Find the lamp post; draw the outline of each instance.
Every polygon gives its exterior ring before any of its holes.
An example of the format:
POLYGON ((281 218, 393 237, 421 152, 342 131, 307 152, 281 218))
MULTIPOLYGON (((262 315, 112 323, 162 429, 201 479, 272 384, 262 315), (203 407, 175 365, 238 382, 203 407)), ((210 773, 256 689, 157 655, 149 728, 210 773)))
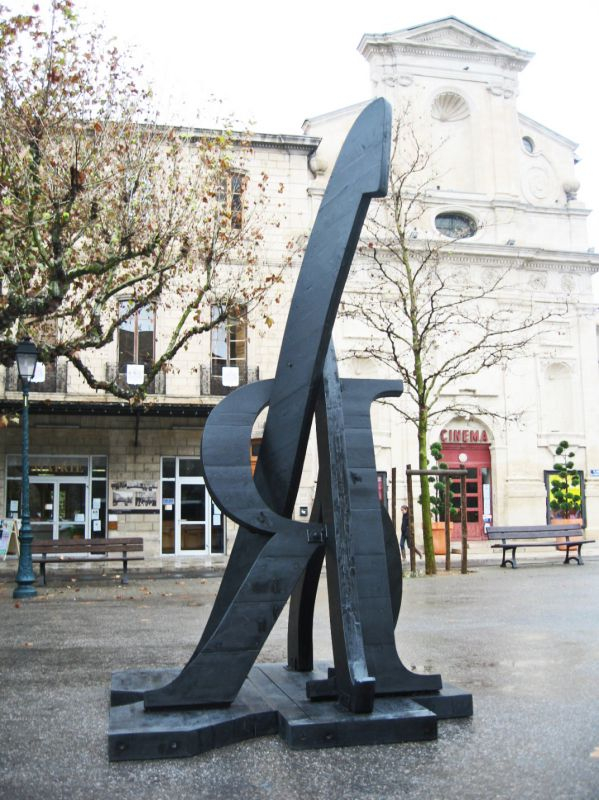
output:
POLYGON ((31 532, 29 498, 29 385, 35 371, 38 354, 35 344, 27 337, 17 345, 16 354, 18 373, 22 383, 23 399, 22 430, 22 474, 21 527, 19 538, 20 547, 18 569, 16 577, 17 585, 13 592, 13 598, 31 598, 36 596, 37 592, 33 585, 35 581, 35 576, 33 570, 31 547, 33 537, 31 532))

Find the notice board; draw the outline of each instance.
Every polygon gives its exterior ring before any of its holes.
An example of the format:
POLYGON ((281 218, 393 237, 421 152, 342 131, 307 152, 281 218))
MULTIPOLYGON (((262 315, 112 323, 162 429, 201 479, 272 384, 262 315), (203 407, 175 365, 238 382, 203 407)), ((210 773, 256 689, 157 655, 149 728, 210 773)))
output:
POLYGON ((19 543, 18 539, 19 529, 19 520, 12 518, 4 518, 0 520, 0 559, 5 560, 7 554, 15 554, 19 552, 19 543))

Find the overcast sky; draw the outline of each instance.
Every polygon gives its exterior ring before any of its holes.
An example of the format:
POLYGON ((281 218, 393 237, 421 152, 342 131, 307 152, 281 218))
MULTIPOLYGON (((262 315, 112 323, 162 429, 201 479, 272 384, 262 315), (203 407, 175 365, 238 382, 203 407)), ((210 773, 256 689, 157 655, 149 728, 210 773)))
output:
POLYGON ((598 209, 589 219, 589 244, 599 250, 599 148, 597 100, 597 26, 599 14, 589 0, 572 0, 568 2, 455 0, 451 4, 434 0, 409 3, 396 0, 304 0, 292 3, 281 0, 167 0, 78 0, 77 5, 86 9, 86 13, 104 21, 121 45, 135 47, 160 95, 174 97, 173 109, 184 100, 190 109, 202 108, 211 94, 223 101, 223 108, 253 122, 253 131, 300 134, 303 119, 357 102, 370 96, 367 62, 355 50, 363 33, 389 32, 452 15, 507 43, 536 53, 520 77, 519 111, 579 143, 578 177, 581 183, 579 197, 588 207, 598 209))

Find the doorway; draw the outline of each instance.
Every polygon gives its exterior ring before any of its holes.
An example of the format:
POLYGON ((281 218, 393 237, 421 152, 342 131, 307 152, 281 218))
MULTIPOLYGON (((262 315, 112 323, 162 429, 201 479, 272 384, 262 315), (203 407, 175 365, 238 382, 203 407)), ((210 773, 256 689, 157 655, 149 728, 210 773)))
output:
POLYGON ((207 492, 202 478, 195 479, 191 478, 182 478, 177 484, 175 511, 176 526, 175 531, 175 545, 177 553, 205 553, 207 549, 206 532, 208 522, 206 518, 207 500, 207 492))
MULTIPOLYGON (((106 536, 106 506, 107 460, 105 456, 34 456, 30 458, 29 482, 30 496, 29 501, 32 535, 37 539, 71 540, 102 537, 106 536)), ((21 510, 22 477, 21 456, 9 455, 7 459, 7 500, 6 509, 8 517, 20 517, 21 510)))
POLYGON ((35 538, 61 540, 82 539, 86 537, 87 481, 73 478, 66 480, 33 479, 30 484, 30 508, 32 532, 35 538))
MULTIPOLYGON (((467 532, 468 540, 481 540, 485 538, 485 521, 490 519, 492 514, 491 495, 491 457, 489 444, 453 444, 443 443, 443 459, 450 469, 467 469, 466 486, 466 510, 467 532)), ((451 482, 453 498, 453 504, 457 509, 457 515, 453 518, 456 523, 453 530, 458 531, 461 520, 459 511, 460 507, 460 480, 451 482)))
POLYGON ((164 457, 162 461, 162 493, 161 498, 162 516, 162 555, 194 555, 221 554, 225 553, 225 521, 220 511, 214 504, 205 485, 201 472, 201 462, 200 458, 164 457))

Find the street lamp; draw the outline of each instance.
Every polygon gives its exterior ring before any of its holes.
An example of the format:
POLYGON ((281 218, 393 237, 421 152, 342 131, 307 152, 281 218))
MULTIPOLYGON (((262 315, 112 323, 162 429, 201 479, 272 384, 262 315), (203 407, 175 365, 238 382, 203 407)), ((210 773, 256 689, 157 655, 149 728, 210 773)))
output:
POLYGON ((27 337, 17 345, 16 354, 18 373, 22 383, 23 399, 22 430, 22 476, 21 527, 19 537, 20 544, 18 569, 16 577, 17 585, 13 592, 13 598, 29 598, 37 596, 37 592, 33 585, 35 581, 35 576, 33 570, 31 547, 33 539, 30 522, 29 491, 29 385, 35 371, 38 354, 35 344, 27 337))

